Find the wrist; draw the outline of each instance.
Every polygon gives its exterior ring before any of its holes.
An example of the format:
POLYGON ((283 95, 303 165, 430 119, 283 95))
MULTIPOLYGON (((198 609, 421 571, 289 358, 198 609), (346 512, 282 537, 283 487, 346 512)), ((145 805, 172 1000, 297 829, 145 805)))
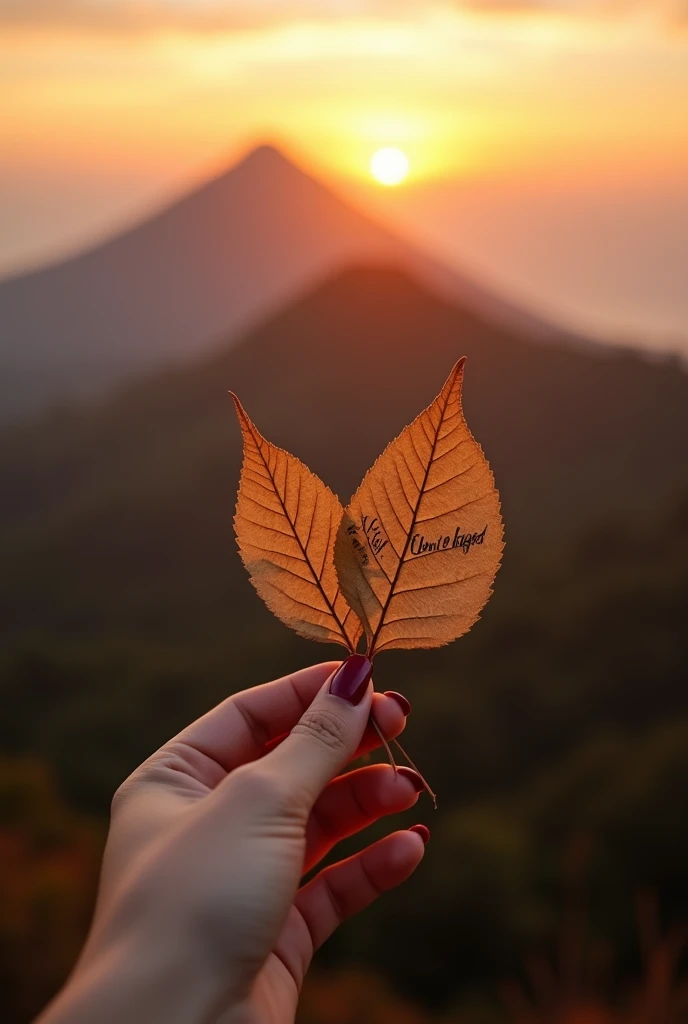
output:
POLYGON ((121 936, 100 936, 89 941, 81 959, 65 987, 39 1020, 38 1024, 90 1024, 96 1019, 100 1024, 148 1024, 155 1020, 163 1020, 168 1024, 192 1024, 213 1019, 223 1011, 231 1013, 233 1003, 231 985, 227 977, 223 978, 201 954, 178 936, 169 933, 147 938, 140 936, 136 939, 123 932, 121 936))

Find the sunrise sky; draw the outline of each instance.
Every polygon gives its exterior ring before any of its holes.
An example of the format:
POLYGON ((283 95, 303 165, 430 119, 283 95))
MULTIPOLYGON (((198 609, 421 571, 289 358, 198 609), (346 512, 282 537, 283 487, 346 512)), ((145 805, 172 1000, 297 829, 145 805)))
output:
POLYGON ((61 254, 118 226, 235 159, 258 141, 272 140, 301 162, 432 246, 518 297, 576 325, 630 337, 642 336, 659 347, 688 341, 688 21, 687 0, 415 0, 148 0, 0 0, 0 63, 2 98, 0 125, 0 271, 7 273, 61 254), (402 148, 410 160, 410 175, 393 193, 371 179, 370 155, 384 145, 402 148))

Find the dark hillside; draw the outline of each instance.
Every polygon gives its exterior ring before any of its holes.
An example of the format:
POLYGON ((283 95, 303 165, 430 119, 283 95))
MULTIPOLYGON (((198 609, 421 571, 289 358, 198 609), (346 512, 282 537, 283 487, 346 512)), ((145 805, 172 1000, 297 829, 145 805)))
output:
MULTIPOLYGON (((651 364, 630 353, 598 354, 530 344, 438 299, 399 270, 357 269, 335 277, 237 344, 182 371, 146 379, 100 405, 57 415, 0 433, 0 751, 21 769, 26 752, 53 771, 71 807, 105 815, 115 785, 151 750, 225 694, 338 652, 297 638, 269 615, 253 592, 234 550, 231 525, 240 462, 239 435, 226 389, 235 388, 265 434, 302 457, 345 497, 386 442, 435 394, 456 358, 467 353, 466 406, 468 419, 491 460, 503 495, 508 546, 493 598, 472 633, 442 650, 384 654, 375 665, 376 686, 406 692, 413 704, 406 743, 441 797, 437 816, 425 802, 412 813, 433 827, 426 867, 400 894, 346 927, 324 951, 325 960, 340 964, 358 958, 428 1005, 460 1005, 476 987, 490 988, 522 963, 524 951, 551 940, 566 852, 586 843, 595 933, 611 940, 627 968, 634 934, 630 909, 638 886, 655 886, 667 921, 687 921, 688 710, 687 705, 688 504, 671 490, 685 478, 688 378, 675 364, 651 364)), ((33 973, 22 982, 0 979, 0 993, 22 983, 31 1003, 33 973)))

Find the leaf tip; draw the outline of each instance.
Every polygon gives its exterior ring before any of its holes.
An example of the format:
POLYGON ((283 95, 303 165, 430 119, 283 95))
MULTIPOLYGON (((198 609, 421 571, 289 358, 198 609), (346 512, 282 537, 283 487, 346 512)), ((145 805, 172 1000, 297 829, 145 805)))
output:
POLYGON ((464 368, 468 357, 464 356, 457 361, 452 369, 445 385, 450 387, 452 390, 456 388, 461 389, 463 384, 464 368))
POLYGON ((237 417, 241 426, 245 425, 248 418, 245 410, 240 400, 236 394, 230 390, 227 392, 233 401, 237 417))

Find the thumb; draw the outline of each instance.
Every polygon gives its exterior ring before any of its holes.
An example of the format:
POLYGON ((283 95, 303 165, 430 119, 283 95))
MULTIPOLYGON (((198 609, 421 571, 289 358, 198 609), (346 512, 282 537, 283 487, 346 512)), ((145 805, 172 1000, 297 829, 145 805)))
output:
POLYGON ((295 793, 303 794, 309 810, 324 788, 347 764, 360 744, 370 713, 372 694, 370 683, 372 665, 368 658, 359 654, 354 654, 344 661, 324 685, 287 738, 263 759, 265 766, 286 780, 295 793))

